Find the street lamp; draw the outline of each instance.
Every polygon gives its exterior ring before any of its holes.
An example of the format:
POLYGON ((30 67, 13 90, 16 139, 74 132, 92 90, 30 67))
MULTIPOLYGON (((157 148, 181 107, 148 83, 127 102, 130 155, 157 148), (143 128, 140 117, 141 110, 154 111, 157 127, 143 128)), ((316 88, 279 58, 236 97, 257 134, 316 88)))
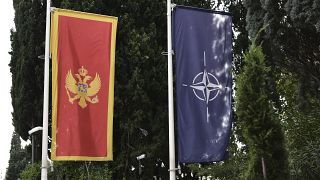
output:
POLYGON ((138 167, 139 173, 138 171, 139 175, 139 180, 140 178, 140 176, 142 172, 141 165, 140 159, 141 161, 143 159, 147 156, 145 154, 141 154, 141 155, 136 157, 138 161, 139 165, 139 169, 138 167))
POLYGON ((136 156, 137 160, 141 160, 145 158, 146 155, 145 154, 141 154, 141 155, 137 157, 136 156))
POLYGON ((38 126, 39 127, 35 127, 27 132, 29 133, 27 134, 31 135, 35 132, 36 132, 43 129, 42 127, 38 126))
POLYGON ((31 135, 32 149, 32 165, 34 162, 34 133, 43 129, 42 127, 38 126, 39 127, 35 127, 28 131, 28 134, 31 135))

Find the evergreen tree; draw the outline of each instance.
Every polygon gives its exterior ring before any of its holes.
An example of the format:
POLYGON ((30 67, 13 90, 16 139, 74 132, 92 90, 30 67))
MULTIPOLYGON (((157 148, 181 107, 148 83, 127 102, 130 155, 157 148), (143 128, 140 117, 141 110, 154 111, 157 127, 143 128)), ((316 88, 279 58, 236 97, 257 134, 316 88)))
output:
POLYGON ((6 179, 9 180, 15 180, 19 178, 21 173, 29 162, 30 162, 31 158, 29 154, 28 155, 25 148, 24 150, 21 146, 21 142, 20 137, 16 132, 13 132, 11 143, 9 165, 6 172, 6 179))
MULTIPOLYGON (((38 56, 44 54, 45 9, 42 0, 14 0, 13 4, 15 11, 15 16, 14 20, 16 29, 11 31, 11 44, 12 48, 11 55, 10 70, 12 74, 12 85, 11 92, 13 111, 13 123, 16 133, 20 135, 22 139, 27 140, 29 136, 28 131, 34 127, 38 126, 42 126, 43 76, 43 60, 38 59, 38 56)), ((34 136, 36 151, 37 152, 35 157, 36 161, 41 159, 41 138, 40 134, 34 136)))
MULTIPOLYGON (((248 24, 261 24, 254 31, 266 24, 270 25, 266 30, 265 34, 259 38, 259 42, 263 41, 263 49, 266 54, 267 63, 272 69, 271 73, 276 75, 273 79, 279 89, 274 88, 273 83, 269 91, 279 93, 280 96, 273 98, 273 102, 279 101, 281 95, 280 106, 277 105, 278 113, 282 115, 282 121, 286 131, 286 139, 289 152, 290 171, 293 178, 299 179, 303 178, 316 179, 314 174, 320 166, 306 163, 315 161, 306 160, 301 160, 307 156, 317 158, 310 154, 317 154, 316 148, 319 143, 314 136, 318 133, 309 127, 317 127, 319 115, 316 113, 320 107, 318 101, 320 97, 320 58, 320 49, 318 48, 320 44, 320 29, 319 31, 320 18, 319 14, 320 4, 318 0, 286 0, 276 1, 272 0, 256 1, 250 1, 246 0, 246 8, 251 9, 252 12, 260 12, 264 14, 263 19, 248 14, 247 19, 248 24), (310 128, 310 131, 305 130, 310 128)), ((249 33, 252 26, 247 26, 249 33)))
POLYGON ((320 176, 319 171, 320 167, 319 163, 319 153, 318 151, 320 142, 318 137, 320 133, 314 128, 319 126, 320 90, 320 49, 318 48, 320 45, 320 15, 320 3, 316 0, 306 0, 298 1, 288 0, 285 5, 285 10, 288 15, 286 23, 286 30, 279 39, 282 46, 282 52, 285 56, 284 66, 285 70, 279 84, 280 90, 282 92, 285 110, 283 113, 283 117, 285 124, 289 153, 290 171, 292 179, 319 179, 320 176))
MULTIPOLYGON (((246 0, 245 5, 248 10, 246 19, 247 21, 247 29, 251 38, 253 38, 256 32, 265 25, 269 25, 265 32, 257 41, 257 43, 263 42, 263 50, 267 58, 266 64, 272 68, 272 73, 269 74, 270 78, 269 79, 270 92, 274 92, 271 98, 275 102, 279 103, 279 95, 276 94, 275 84, 274 82, 279 78, 282 70, 288 71, 299 76, 300 92, 299 91, 300 104, 302 108, 307 109, 308 102, 305 101, 305 91, 309 91, 319 99, 319 93, 317 89, 320 87, 320 61, 319 57, 320 52, 319 48, 320 18, 319 14, 320 4, 318 0, 305 0, 301 1, 291 0, 266 0, 258 1, 246 0)), ((281 108, 278 104, 277 108, 281 108)))
POLYGON ((245 179, 253 179, 251 180, 263 179, 262 157, 266 168, 266 175, 268 179, 288 179, 288 167, 287 156, 284 144, 284 136, 281 128, 279 119, 274 111, 274 106, 268 97, 267 78, 268 72, 270 69, 266 67, 264 57, 261 46, 256 46, 254 42, 250 47, 248 52, 245 55, 245 66, 242 73, 237 77, 236 107, 236 111, 238 118, 240 127, 243 132, 245 143, 248 149, 249 158, 248 165, 245 175, 245 179))
POLYGON ((289 73, 285 73, 281 79, 278 84, 278 89, 283 97, 284 110, 282 114, 282 119, 287 139, 287 143, 289 154, 290 179, 296 180, 301 179, 309 179, 313 180, 320 179, 320 151, 320 141, 318 137, 320 136, 319 125, 320 127, 320 120, 319 122, 320 113, 317 107, 320 107, 320 100, 313 98, 309 94, 307 97, 310 103, 310 107, 307 114, 301 111, 298 104, 299 98, 298 99, 299 78, 295 77, 296 75, 289 73))
POLYGON ((319 14, 320 10, 320 3, 316 0, 310 0, 296 1, 288 0, 285 6, 286 13, 288 14, 286 29, 282 34, 283 34, 279 39, 282 46, 282 52, 285 56, 284 67, 293 74, 298 75, 299 79, 298 83, 300 84, 299 89, 300 110, 306 110, 310 108, 306 97, 309 94, 319 99, 320 97, 320 91, 318 90, 320 87, 320 51, 319 47, 320 43, 320 18, 319 14))

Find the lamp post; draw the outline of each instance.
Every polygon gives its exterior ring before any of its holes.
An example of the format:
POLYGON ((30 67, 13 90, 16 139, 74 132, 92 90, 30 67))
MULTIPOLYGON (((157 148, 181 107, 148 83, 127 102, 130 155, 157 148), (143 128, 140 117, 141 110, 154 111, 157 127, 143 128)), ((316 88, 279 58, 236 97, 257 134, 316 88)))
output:
POLYGON ((32 160, 31 158, 32 165, 34 162, 34 133, 43 129, 42 127, 38 126, 39 127, 35 127, 28 131, 28 133, 31 137, 32 149, 32 160))
POLYGON ((141 165, 140 159, 141 161, 143 159, 147 156, 145 154, 141 154, 141 155, 136 157, 138 161, 138 163, 139 169, 138 167, 139 178, 140 180, 140 176, 142 172, 141 165))

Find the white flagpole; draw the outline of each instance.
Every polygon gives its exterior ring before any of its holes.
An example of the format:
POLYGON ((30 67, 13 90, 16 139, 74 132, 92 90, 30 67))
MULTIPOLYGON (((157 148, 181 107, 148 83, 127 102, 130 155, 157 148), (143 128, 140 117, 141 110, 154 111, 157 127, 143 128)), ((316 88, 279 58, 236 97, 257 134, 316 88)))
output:
POLYGON ((48 154, 48 114, 49 94, 49 67, 50 39, 50 18, 51 4, 50 0, 47 0, 46 17, 46 27, 45 48, 45 58, 44 79, 44 86, 43 107, 43 121, 42 142, 42 154, 41 175, 41 180, 47 180, 47 174, 48 164, 47 160, 48 154))
POLYGON ((174 117, 173 96, 173 81, 172 52, 173 52, 172 47, 172 42, 171 15, 171 0, 167 0, 167 41, 168 63, 168 97, 169 117, 169 168, 170 180, 174 180, 176 179, 175 156, 175 147, 174 122, 174 117))

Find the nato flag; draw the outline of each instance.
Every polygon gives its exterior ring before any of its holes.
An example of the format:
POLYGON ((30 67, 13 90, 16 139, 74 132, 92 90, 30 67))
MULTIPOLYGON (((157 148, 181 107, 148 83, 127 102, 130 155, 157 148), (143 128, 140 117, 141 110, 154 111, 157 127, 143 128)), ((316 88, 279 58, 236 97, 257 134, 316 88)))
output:
POLYGON ((178 129, 178 156, 179 162, 188 163, 214 162, 223 160, 225 156, 231 128, 231 95, 232 85, 231 66, 232 56, 231 52, 232 48, 232 19, 229 13, 206 10, 180 6, 177 6, 173 13, 173 17, 174 45, 176 57, 176 75, 177 105, 178 129))

